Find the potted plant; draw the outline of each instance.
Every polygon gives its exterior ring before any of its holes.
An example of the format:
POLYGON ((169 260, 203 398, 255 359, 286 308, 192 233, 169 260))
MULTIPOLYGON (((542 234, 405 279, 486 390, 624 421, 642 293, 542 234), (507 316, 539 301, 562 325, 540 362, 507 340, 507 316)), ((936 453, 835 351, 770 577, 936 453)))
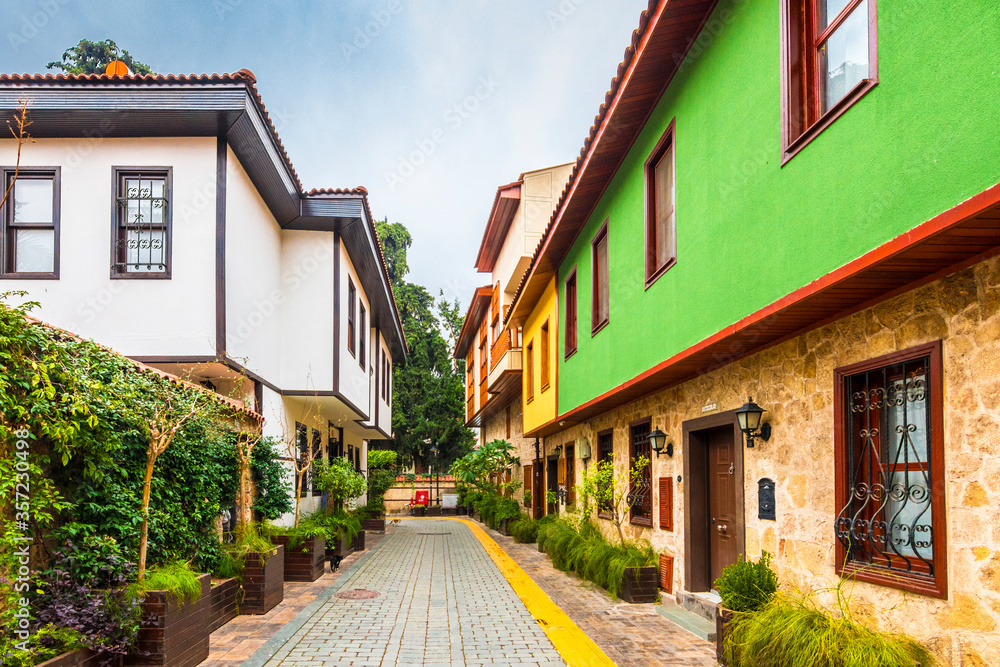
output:
POLYGON ((313 582, 323 575, 326 558, 326 545, 327 529, 309 516, 295 528, 269 527, 270 540, 273 544, 284 546, 283 570, 283 581, 313 582))
POLYGON ((756 563, 745 559, 741 553, 738 562, 725 567, 714 584, 722 600, 716 611, 716 623, 717 659, 725 665, 724 648, 728 627, 735 614, 747 614, 759 611, 773 599, 779 586, 776 573, 770 568, 771 554, 764 550, 756 563))
POLYGON ((207 659, 209 651, 210 574, 195 574, 186 563, 173 563, 151 568, 144 579, 135 585, 135 592, 142 601, 142 622, 139 629, 136 650, 125 656, 124 665, 157 665, 167 666, 187 664, 195 665, 207 659))
POLYGON ((367 483, 363 475, 354 470, 353 464, 345 459, 337 457, 328 462, 318 461, 315 467, 315 483, 327 496, 326 508, 318 519, 323 521, 327 529, 328 541, 334 541, 333 549, 327 544, 328 557, 337 556, 344 557, 350 552, 353 539, 361 529, 360 520, 348 514, 344 508, 345 502, 363 495, 367 489, 367 483))

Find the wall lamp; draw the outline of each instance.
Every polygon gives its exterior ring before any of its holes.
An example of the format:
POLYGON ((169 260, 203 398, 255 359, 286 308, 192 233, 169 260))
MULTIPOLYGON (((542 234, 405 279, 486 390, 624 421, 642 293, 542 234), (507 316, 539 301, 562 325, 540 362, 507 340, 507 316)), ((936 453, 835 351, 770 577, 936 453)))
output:
POLYGON ((554 448, 554 452, 556 456, 557 457, 561 456, 561 453, 563 449, 563 445, 559 444, 554 448))
POLYGON ((674 448, 673 443, 665 444, 667 435, 658 428, 657 428, 648 435, 652 450, 656 453, 657 457, 664 451, 668 457, 672 457, 674 448))
POLYGON ((745 435, 747 448, 754 448, 754 439, 759 438, 766 442, 771 437, 771 427, 770 423, 761 424, 761 419, 765 410, 754 402, 750 396, 747 403, 736 411, 739 426, 741 430, 745 435))

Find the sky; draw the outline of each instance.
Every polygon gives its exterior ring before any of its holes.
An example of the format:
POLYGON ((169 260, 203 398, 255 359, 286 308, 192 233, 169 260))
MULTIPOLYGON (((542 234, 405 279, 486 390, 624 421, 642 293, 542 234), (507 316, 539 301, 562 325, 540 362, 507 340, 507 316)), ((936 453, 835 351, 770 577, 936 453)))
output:
POLYGON ((472 266, 498 186, 514 181, 521 173, 575 160, 648 0, 444 0, 413 3, 402 0, 294 0, 173 0, 167 1, 3 0, 0 5, 0 72, 38 72, 81 39, 111 39, 159 74, 254 71, 258 89, 305 188, 366 186, 373 215, 406 225, 413 237, 408 279, 467 306, 475 287, 491 282, 472 266))

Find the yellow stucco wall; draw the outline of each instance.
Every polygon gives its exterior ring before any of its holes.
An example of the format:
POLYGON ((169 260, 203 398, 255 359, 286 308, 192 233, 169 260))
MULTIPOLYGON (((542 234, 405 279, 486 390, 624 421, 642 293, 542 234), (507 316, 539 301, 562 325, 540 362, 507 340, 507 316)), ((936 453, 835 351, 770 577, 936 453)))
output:
POLYGON ((554 277, 546 287, 545 291, 527 319, 523 328, 522 385, 523 419, 523 432, 527 433, 555 419, 556 413, 558 385, 557 368, 557 357, 559 353, 559 325, 555 281, 554 277), (548 323, 549 353, 548 357, 549 382, 548 387, 543 390, 542 383, 542 326, 548 323), (529 355, 528 350, 529 345, 533 346, 532 362, 533 366, 532 373, 528 372, 529 355), (530 378, 533 383, 533 391, 529 391, 527 384, 530 378))

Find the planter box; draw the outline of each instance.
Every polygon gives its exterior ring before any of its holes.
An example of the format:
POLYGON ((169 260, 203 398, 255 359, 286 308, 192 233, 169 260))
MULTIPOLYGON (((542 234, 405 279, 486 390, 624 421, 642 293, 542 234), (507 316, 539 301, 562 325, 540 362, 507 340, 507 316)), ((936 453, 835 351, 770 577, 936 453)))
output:
POLYGON ((209 638, 208 623, 211 606, 210 575, 205 573, 199 577, 203 593, 197 601, 181 605, 178 600, 163 591, 149 591, 142 603, 143 620, 139 631, 137 649, 139 654, 125 656, 124 665, 192 667, 207 659, 209 652, 209 638))
POLYGON ((231 578, 221 581, 211 588, 211 595, 208 632, 210 633, 227 623, 238 615, 237 595, 239 590, 239 583, 237 579, 231 578))
POLYGON ((429 507, 427 510, 427 516, 442 516, 442 509, 439 505, 434 507, 429 507))
POLYGON ((283 580, 287 582, 314 582, 324 574, 326 555, 326 547, 325 538, 321 537, 306 539, 294 549, 289 547, 290 537, 282 535, 272 537, 272 541, 285 547, 284 557, 283 580))
POLYGON ((500 522, 498 530, 502 536, 511 536, 509 529, 509 525, 510 519, 505 519, 500 522))
POLYGON ((636 568, 625 568, 620 596, 623 601, 630 603, 654 603, 658 594, 659 578, 659 572, 656 566, 636 568))
POLYGON ((720 604, 716 609, 716 654, 718 663, 724 666, 728 664, 724 659, 723 654, 723 650, 726 631, 726 627, 732 616, 732 611, 728 609, 724 608, 720 604))
MULTIPOLYGON (((81 649, 68 652, 39 664, 35 667, 99 667, 99 655, 88 649, 81 649)), ((116 667, 122 665, 122 660, 119 656, 116 661, 112 663, 116 667)))
POLYGON ((283 597, 284 565, 284 545, 279 545, 266 555, 251 554, 247 556, 244 568, 244 598, 240 610, 240 615, 256 615, 265 614, 282 601, 283 597))
POLYGON ((351 546, 353 551, 362 551, 366 550, 366 533, 364 530, 360 530, 354 539, 351 546))
POLYGON ((385 518, 384 515, 380 518, 367 519, 361 523, 364 531, 381 532, 385 532, 385 518))

